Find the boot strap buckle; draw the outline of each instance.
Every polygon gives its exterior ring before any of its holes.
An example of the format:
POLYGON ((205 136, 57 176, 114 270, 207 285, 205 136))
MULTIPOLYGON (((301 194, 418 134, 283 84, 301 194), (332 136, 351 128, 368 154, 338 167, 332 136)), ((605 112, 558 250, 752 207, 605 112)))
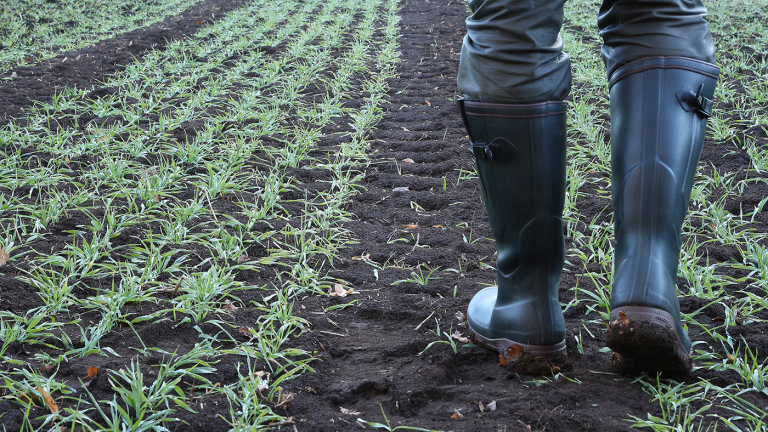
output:
POLYGON ((514 145, 506 139, 498 137, 494 139, 491 143, 478 143, 472 142, 472 151, 475 159, 485 159, 492 162, 494 159, 508 160, 513 158, 516 149, 514 145))
POLYGON ((713 101, 702 95, 704 86, 705 85, 701 84, 695 94, 689 90, 681 89, 676 93, 676 95, 681 105, 686 112, 694 111, 705 118, 709 118, 711 116, 713 101))
POLYGON ((473 143, 472 148, 473 154, 475 159, 487 159, 491 162, 493 159, 493 153, 491 149, 488 144, 473 143))

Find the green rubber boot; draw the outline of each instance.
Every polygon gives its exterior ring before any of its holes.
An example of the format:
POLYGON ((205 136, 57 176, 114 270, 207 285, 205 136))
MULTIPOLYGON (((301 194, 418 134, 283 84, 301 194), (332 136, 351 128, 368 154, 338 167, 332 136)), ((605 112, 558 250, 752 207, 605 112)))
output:
POLYGON ((681 239, 681 228, 686 215, 696 167, 702 148, 719 70, 716 65, 681 57, 649 57, 624 65, 610 77, 610 88, 612 165, 612 187, 616 243, 609 329, 607 344, 615 353, 614 364, 621 372, 658 371, 687 372, 691 367, 691 342, 681 321, 676 285, 681 239))
POLYGON ((459 108, 469 133, 490 225, 497 245, 497 286, 484 289, 474 296, 468 308, 467 317, 470 332, 478 344, 497 350, 512 360, 542 360, 565 359, 565 323, 558 297, 559 285, 565 254, 562 214, 565 196, 566 150, 566 105, 563 101, 521 105, 459 101, 459 108))

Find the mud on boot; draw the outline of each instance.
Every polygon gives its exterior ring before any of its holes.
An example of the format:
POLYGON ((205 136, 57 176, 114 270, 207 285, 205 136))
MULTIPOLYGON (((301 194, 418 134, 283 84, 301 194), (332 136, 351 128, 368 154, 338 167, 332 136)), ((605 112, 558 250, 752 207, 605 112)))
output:
POLYGON ((614 351, 612 366, 618 373, 629 373, 648 370, 681 373, 687 373, 691 368, 691 358, 675 328, 674 318, 668 313, 660 309, 638 306, 614 309, 611 314, 606 342, 614 351))

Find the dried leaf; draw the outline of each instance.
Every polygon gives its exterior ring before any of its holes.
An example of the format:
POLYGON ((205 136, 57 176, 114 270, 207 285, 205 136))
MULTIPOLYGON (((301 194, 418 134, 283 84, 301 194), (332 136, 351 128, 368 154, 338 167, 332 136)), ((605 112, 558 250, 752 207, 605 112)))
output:
POLYGON ((345 407, 340 407, 340 410, 342 414, 349 415, 359 415, 362 413, 360 412, 359 412, 344 408, 345 407))
POLYGON ((233 312, 239 309, 238 307, 229 300, 228 299, 222 307, 223 309, 228 311, 233 312))
POLYGON ((54 366, 52 365, 54 364, 48 364, 40 368, 40 372, 45 373, 46 373, 52 370, 54 366))
POLYGON ((460 323, 466 323, 466 316, 463 312, 459 311, 457 312, 456 312, 455 316, 460 323))
POLYGON ((445 228, 445 226, 443 225, 432 225, 432 227, 437 228, 445 228))
POLYGON ((92 378, 97 375, 98 371, 98 368, 93 366, 92 366, 87 369, 87 376, 88 378, 92 378))
POLYGON ((514 344, 510 346, 509 346, 506 353, 512 359, 518 359, 525 352, 525 348, 521 345, 514 344))
POLYGON ((336 284, 334 285, 334 289, 329 295, 329 296, 334 297, 345 297, 346 295, 346 290, 344 290, 342 285, 340 284, 336 284))
POLYGON ((451 416, 452 419, 460 419, 464 417, 458 409, 457 408, 451 416))
POLYGON ((258 371, 253 374, 254 378, 259 380, 259 384, 257 387, 257 391, 260 393, 268 389, 269 372, 262 371, 258 371))
POLYGON ((52 415, 59 411, 58 405, 55 403, 51 395, 45 390, 39 387, 38 386, 37 390, 42 393, 45 400, 47 406, 52 415))
POLYGON ((295 397, 294 393, 286 392, 288 393, 281 393, 279 399, 278 403, 276 406, 279 408, 285 408, 293 401, 295 397))
POLYGON ((485 412, 485 408, 482 402, 480 402, 482 401, 478 402, 478 405, 481 412, 485 412))
POLYGON ((712 322, 716 322, 720 323, 725 322, 725 319, 722 317, 716 317, 711 320, 712 322))
POLYGON ((243 263, 249 261, 251 258, 246 255, 242 255, 237 259, 238 263, 243 263))
POLYGON ((369 260, 370 258, 370 254, 364 254, 361 256, 354 256, 351 258, 353 261, 360 260, 364 260, 362 261, 369 260))
POLYGON ((405 127, 401 126, 402 130, 408 132, 410 132, 410 130, 405 127))
POLYGON ((619 311, 619 319, 624 326, 628 325, 629 323, 628 317, 624 311, 619 311))
POLYGON ((496 409, 496 401, 492 401, 486 405, 486 409, 487 409, 490 411, 495 411, 496 409))
POLYGON ((431 106, 431 104, 428 100, 424 100, 426 101, 422 104, 426 106, 431 106))
POLYGON ((463 337, 462 333, 457 330, 450 336, 454 339, 460 342, 464 343, 468 343, 470 342, 468 338, 464 337, 463 337))
POLYGON ((499 354, 500 361, 499 362, 499 366, 505 367, 508 365, 510 358, 504 354, 502 353, 503 354, 499 354))
POLYGON ((416 224, 410 223, 412 224, 402 225, 404 229, 416 229, 420 227, 416 224))
POLYGON ((153 203, 159 203, 161 201, 161 197, 159 194, 155 196, 153 200, 153 203))
POLYGON ((407 192, 411 190, 411 188, 409 187, 397 187, 392 190, 394 192, 407 192))
POLYGON ((45 403, 52 414, 55 414, 59 409, 57 405, 54 401, 50 394, 44 389, 38 386, 35 390, 37 392, 30 396, 27 392, 18 395, 18 399, 23 402, 28 404, 30 403, 39 404, 40 402, 39 394, 42 394, 45 400, 45 403))
POLYGON ((733 364, 734 364, 736 359, 732 354, 728 354, 727 359, 728 357, 728 363, 733 364))
POLYGON ((344 288, 343 285, 339 284, 335 284, 334 286, 334 290, 330 293, 329 294, 330 297, 345 297, 348 295, 354 294, 356 293, 354 289, 353 288, 347 289, 344 288))
POLYGON ((412 164, 415 163, 413 159, 409 158, 406 158, 401 161, 404 163, 412 164))
POLYGON ((9 260, 10 256, 9 255, 5 250, 4 248, 0 248, 0 266, 2 266, 6 264, 9 260))
POLYGON ((238 332, 242 335, 250 338, 251 336, 252 338, 252 332, 251 334, 250 328, 242 326, 238 328, 238 332))
POLYGON ((197 24, 198 25, 202 25, 206 23, 206 21, 204 20, 200 20, 202 21, 198 21, 197 24))

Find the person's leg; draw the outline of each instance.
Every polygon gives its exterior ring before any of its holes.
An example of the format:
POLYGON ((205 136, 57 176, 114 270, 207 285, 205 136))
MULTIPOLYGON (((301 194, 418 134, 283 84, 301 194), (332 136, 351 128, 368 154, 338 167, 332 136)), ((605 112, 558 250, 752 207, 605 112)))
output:
POLYGON ((468 32, 462 51, 458 88, 467 98, 458 104, 469 133, 485 204, 497 248, 497 286, 482 290, 472 299, 466 314, 471 334, 477 343, 506 353, 513 360, 536 359, 535 365, 541 364, 540 360, 553 360, 565 357, 565 324, 558 298, 559 285, 565 253, 562 222, 565 191, 566 106, 563 101, 570 88, 570 64, 567 56, 561 52, 562 44, 559 34, 564 0, 484 0, 469 3, 474 13, 467 21, 468 32))
POLYGON ((488 103, 527 104, 549 101, 563 101, 570 91, 571 75, 570 60, 562 50, 563 43, 559 33, 562 25, 564 0, 470 0, 469 6, 473 13, 466 21, 467 33, 463 41, 458 77, 458 87, 466 100, 479 101, 488 103))
POLYGON ((633 61, 650 57, 682 57, 697 60, 711 64, 715 64, 715 50, 708 24, 705 20, 707 10, 701 0, 603 0, 598 17, 598 25, 603 42, 601 54, 610 78, 617 69, 633 61))
POLYGON ((681 322, 676 284, 680 247, 680 232, 687 210, 695 171, 701 151, 719 70, 714 64, 714 49, 705 16, 706 10, 699 0, 613 0, 604 2, 598 22, 604 41, 602 52, 609 74, 611 117, 612 184, 616 243, 609 329, 607 344, 615 352, 614 363, 621 371, 688 371, 691 366, 690 354, 691 342, 681 322))

